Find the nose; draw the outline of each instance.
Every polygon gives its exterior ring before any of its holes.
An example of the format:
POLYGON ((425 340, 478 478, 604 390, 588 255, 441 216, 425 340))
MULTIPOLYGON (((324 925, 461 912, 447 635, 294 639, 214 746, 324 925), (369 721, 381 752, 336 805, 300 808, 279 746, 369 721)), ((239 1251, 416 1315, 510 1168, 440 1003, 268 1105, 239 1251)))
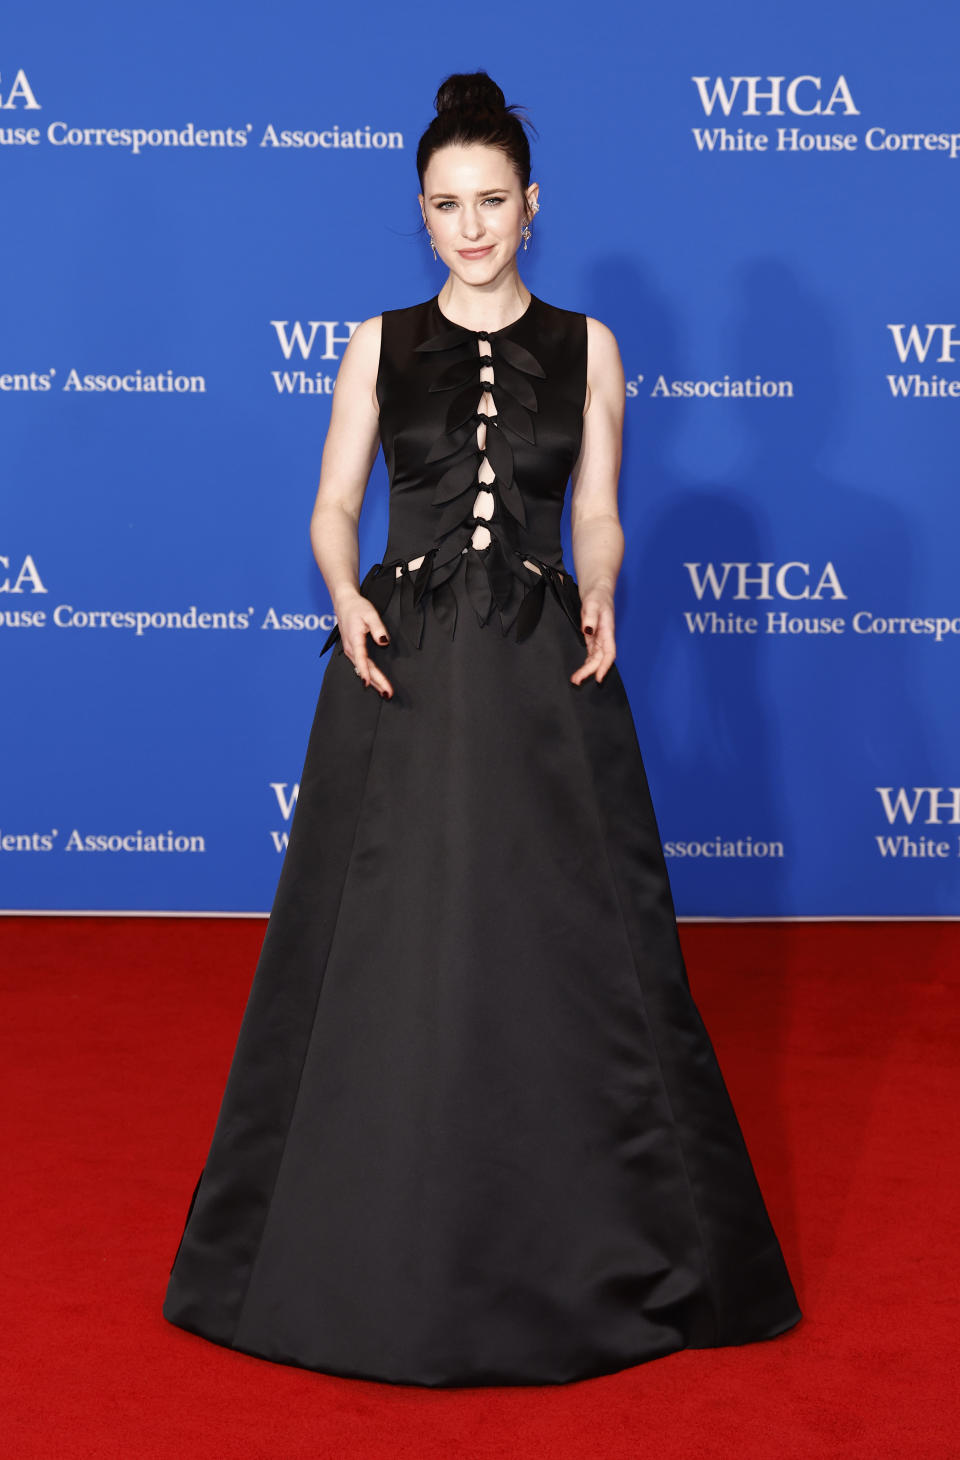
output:
POLYGON ((473 241, 482 237, 484 230, 483 220, 479 212, 474 209, 466 208, 463 215, 461 231, 466 239, 473 241))

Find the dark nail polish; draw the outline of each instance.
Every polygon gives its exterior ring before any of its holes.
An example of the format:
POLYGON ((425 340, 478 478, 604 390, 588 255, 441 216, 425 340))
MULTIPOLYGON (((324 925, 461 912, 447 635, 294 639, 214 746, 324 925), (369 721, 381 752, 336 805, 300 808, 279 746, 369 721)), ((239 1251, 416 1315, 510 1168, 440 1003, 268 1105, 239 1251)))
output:
POLYGON ((389 639, 387 636, 383 636, 378 640, 381 644, 385 645, 389 643, 389 639))
POLYGON ((584 632, 588 634, 593 634, 593 626, 585 626, 584 632))
POLYGON ((390 698, 388 691, 380 690, 381 698, 386 699, 390 698))

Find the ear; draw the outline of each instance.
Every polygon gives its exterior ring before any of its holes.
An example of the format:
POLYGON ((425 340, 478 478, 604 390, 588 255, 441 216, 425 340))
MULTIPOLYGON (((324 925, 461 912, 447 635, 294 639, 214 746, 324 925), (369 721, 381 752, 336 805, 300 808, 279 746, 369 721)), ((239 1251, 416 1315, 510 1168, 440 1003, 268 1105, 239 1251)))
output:
POLYGON ((539 190, 539 183, 532 183, 528 188, 525 195, 527 216, 530 220, 534 214, 534 204, 538 202, 539 190))

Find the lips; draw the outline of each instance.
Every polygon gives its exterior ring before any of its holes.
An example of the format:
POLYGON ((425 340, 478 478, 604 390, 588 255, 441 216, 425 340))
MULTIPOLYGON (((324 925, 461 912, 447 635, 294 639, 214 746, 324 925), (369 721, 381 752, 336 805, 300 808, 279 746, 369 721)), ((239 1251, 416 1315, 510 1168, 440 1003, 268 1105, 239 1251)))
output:
POLYGON ((484 256, 492 250, 493 244, 482 249, 460 250, 460 255, 466 259, 479 258, 484 256))

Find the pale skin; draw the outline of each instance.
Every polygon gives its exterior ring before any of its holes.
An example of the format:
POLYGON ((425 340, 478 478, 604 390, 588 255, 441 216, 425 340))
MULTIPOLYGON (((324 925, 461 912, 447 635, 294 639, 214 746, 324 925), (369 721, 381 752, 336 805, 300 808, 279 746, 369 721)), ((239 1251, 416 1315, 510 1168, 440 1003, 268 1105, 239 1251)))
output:
MULTIPOLYGON (((537 213, 538 183, 524 191, 510 161, 499 148, 475 145, 444 147, 431 156, 417 200, 448 276, 438 295, 444 316, 472 330, 496 330, 520 317, 531 297, 516 268, 522 228, 537 213), (465 249, 489 249, 474 259, 464 256, 465 249)), ((345 350, 337 376, 310 531, 314 555, 331 597, 345 652, 365 684, 390 699, 395 691, 389 679, 368 652, 367 634, 381 644, 389 643, 389 633, 375 606, 359 592, 358 522, 369 478, 379 447, 379 411, 375 391, 380 351, 381 317, 364 320, 355 330, 345 350)), ((582 605, 581 627, 588 642, 588 655, 569 678, 574 685, 593 675, 601 682, 615 660, 614 592, 625 549, 617 502, 625 402, 625 378, 616 338, 602 322, 587 316, 587 380, 581 450, 571 473, 571 534, 575 571, 582 605)), ((489 415, 496 408, 486 392, 478 409, 489 415)))

